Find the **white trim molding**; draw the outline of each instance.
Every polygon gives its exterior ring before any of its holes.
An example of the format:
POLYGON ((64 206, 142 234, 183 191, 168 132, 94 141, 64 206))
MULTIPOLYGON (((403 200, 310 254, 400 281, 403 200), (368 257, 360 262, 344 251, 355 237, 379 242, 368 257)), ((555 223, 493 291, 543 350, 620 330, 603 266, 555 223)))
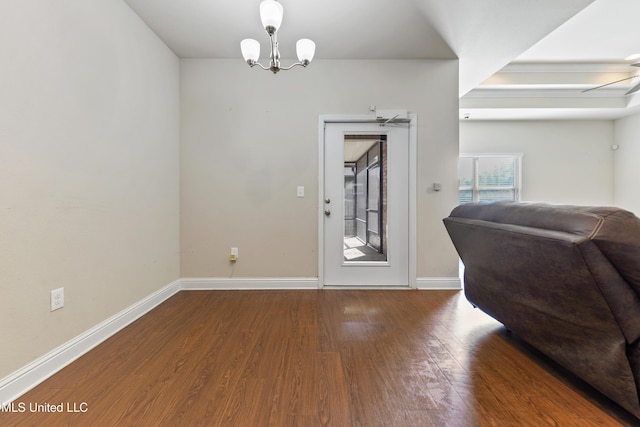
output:
POLYGON ((462 283, 460 277, 421 277, 423 278, 417 278, 416 288, 420 290, 462 290, 462 283))
POLYGON ((181 280, 181 285, 183 290, 268 290, 305 289, 307 290, 319 288, 318 278, 312 277, 308 278, 185 278, 181 280))
POLYGON ((155 292, 95 326, 6 377, 0 381, 0 404, 7 404, 13 401, 74 361, 148 312, 180 291, 181 287, 180 280, 176 281, 155 292))

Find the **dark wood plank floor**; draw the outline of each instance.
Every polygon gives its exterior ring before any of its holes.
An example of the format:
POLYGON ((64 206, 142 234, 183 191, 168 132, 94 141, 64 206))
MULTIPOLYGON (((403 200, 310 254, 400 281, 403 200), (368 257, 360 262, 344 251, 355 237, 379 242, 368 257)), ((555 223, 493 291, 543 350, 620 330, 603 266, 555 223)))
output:
POLYGON ((313 291, 183 291, 14 402, 16 410, 21 403, 27 409, 22 413, 0 413, 0 425, 75 426, 524 426, 630 426, 637 421, 627 413, 504 330, 502 326, 468 304, 460 291, 385 291, 325 290, 313 291), (63 405, 64 413, 31 413, 30 405, 63 405))

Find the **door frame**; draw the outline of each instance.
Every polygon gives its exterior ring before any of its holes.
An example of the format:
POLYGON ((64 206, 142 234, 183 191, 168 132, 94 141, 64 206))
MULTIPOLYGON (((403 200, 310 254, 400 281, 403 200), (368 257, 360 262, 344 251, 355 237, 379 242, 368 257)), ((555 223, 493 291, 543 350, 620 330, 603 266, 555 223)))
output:
MULTIPOLYGON (((380 124, 373 115, 319 115, 318 157, 318 213, 318 288, 324 288, 324 269, 325 265, 324 254, 324 200, 325 188, 324 184, 325 178, 325 127, 327 123, 339 123, 350 124, 375 123, 380 124)), ((417 114, 409 114, 409 162, 408 166, 409 176, 408 237, 409 252, 408 271, 409 288, 417 288, 417 258, 416 254, 417 208, 416 192, 417 174, 417 114)))

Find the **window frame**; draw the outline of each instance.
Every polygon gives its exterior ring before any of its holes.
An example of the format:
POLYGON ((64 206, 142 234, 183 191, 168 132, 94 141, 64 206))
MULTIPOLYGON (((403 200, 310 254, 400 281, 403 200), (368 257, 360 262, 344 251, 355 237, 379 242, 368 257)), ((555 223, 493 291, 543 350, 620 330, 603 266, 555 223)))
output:
POLYGON ((481 191, 494 190, 513 190, 514 194, 513 201, 521 201, 522 191, 522 153, 459 153, 459 160, 463 158, 472 158, 472 169, 473 180, 471 186, 464 186, 460 185, 460 173, 459 176, 459 202, 464 203, 460 201, 460 191, 471 191, 472 197, 471 203, 480 201, 480 195, 481 191), (514 160, 514 186, 479 186, 479 164, 482 158, 509 158, 514 160))

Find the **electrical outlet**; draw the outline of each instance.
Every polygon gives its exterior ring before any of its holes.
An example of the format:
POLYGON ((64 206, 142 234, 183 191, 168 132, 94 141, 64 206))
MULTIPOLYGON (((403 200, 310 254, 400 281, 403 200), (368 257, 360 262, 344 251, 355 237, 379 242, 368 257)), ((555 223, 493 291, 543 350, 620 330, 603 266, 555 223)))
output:
POLYGON ((237 247, 233 247, 231 248, 230 257, 230 261, 236 261, 238 258, 238 249, 237 247))
POLYGON ((54 311, 64 307, 64 287, 63 287, 51 291, 51 311, 54 311))

